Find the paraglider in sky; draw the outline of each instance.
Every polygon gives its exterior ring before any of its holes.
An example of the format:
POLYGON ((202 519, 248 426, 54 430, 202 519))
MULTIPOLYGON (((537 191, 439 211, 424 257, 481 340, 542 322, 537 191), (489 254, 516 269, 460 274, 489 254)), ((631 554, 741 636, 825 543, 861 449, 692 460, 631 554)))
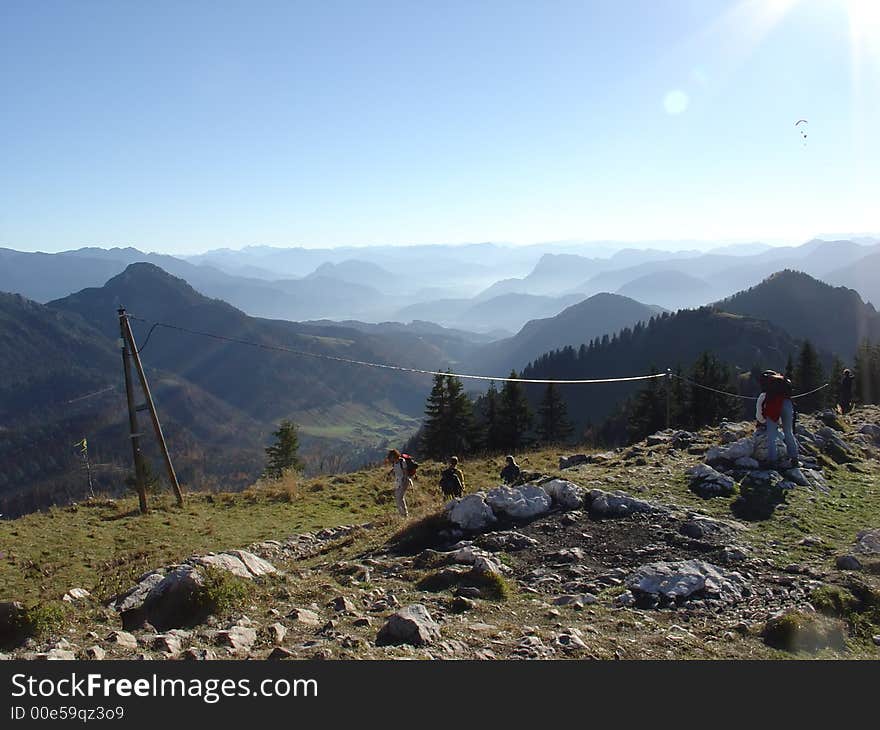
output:
POLYGON ((807 135, 806 130, 806 126, 800 127, 801 124, 807 125, 809 120, 804 119, 800 119, 794 124, 799 130, 801 135, 804 140, 804 143, 806 143, 807 135))

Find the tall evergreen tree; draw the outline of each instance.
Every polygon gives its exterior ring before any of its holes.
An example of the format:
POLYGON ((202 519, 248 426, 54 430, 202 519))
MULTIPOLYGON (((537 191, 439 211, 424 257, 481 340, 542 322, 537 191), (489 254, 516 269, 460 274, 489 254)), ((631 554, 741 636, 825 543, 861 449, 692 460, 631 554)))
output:
MULTIPOLYGON (((660 383, 659 379, 652 379, 630 400, 627 417, 627 436, 630 441, 637 441, 665 427, 666 417, 666 388, 672 384, 660 383)), ((656 368, 652 367, 650 373, 657 374, 656 368)))
POLYGON ((831 372, 829 379, 829 387, 822 392, 824 396, 823 401, 823 407, 835 408, 839 401, 840 387, 843 371, 845 367, 844 363, 836 355, 833 360, 831 372))
POLYGON ((272 433, 276 441, 265 449, 267 461, 263 476, 270 479, 281 479, 286 472, 302 470, 302 465, 298 456, 298 432, 297 427, 292 421, 285 419, 280 424, 278 430, 272 433))
POLYGON ((477 446, 478 434, 475 425, 472 405, 459 379, 450 375, 439 374, 434 376, 433 386, 427 400, 425 410, 426 418, 422 433, 422 447, 426 455, 435 459, 442 460, 456 454, 464 454, 473 452, 477 446))
POLYGON ((500 393, 498 414, 501 445, 504 450, 515 452, 521 449, 527 442, 527 434, 532 422, 532 418, 522 384, 515 382, 518 377, 516 370, 512 370, 509 376, 510 380, 506 381, 500 393))
POLYGON ((696 384, 690 387, 690 408, 692 419, 692 427, 697 428, 716 423, 723 417, 730 417, 738 412, 735 398, 705 389, 710 388, 716 391, 731 391, 730 369, 709 352, 704 352, 693 365, 691 377, 696 384))
POLYGON ((495 381, 491 381, 484 399, 484 417, 482 426, 484 434, 483 438, 486 449, 491 453, 495 453, 502 449, 503 437, 501 433, 499 414, 499 395, 494 382, 495 381))
MULTIPOLYGON (((806 393, 820 386, 825 382, 823 369, 816 350, 810 341, 806 340, 803 344, 797 358, 793 380, 795 393, 806 393)), ((797 406, 800 411, 807 413, 815 411, 822 407, 824 400, 824 396, 821 391, 797 400, 797 406)))
POLYGON ((574 428, 568 419, 566 405, 554 383, 548 383, 539 409, 539 418, 538 433, 541 441, 547 444, 557 444, 565 442, 572 435, 574 428))

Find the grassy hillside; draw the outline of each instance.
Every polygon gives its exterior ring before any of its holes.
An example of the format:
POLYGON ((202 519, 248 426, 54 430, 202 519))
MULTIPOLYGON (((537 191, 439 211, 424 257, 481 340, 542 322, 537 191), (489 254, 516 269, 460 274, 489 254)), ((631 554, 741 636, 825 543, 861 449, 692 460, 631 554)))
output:
MULTIPOLYGON (((731 519, 730 498, 702 499, 689 490, 686 469, 702 460, 702 454, 641 443, 564 472, 564 476, 587 488, 619 489, 685 516, 697 514, 727 523, 748 556, 738 569, 751 581, 755 591, 745 603, 721 612, 700 604, 660 611, 618 607, 614 599, 623 590, 613 571, 658 560, 703 556, 716 547, 665 529, 665 517, 649 515, 600 520, 581 512, 553 513, 515 528, 546 551, 579 543, 584 554, 569 569, 583 576, 609 575, 595 602, 580 609, 550 603, 546 591, 536 590, 530 576, 563 569, 538 548, 494 554, 515 576, 495 585, 496 592, 463 603, 439 587, 435 554, 418 552, 437 536, 430 519, 442 507, 436 484, 440 465, 425 463, 409 499, 412 515, 407 521, 397 518, 385 467, 340 476, 259 484, 239 494, 189 495, 186 506, 177 508, 168 497, 154 497, 152 513, 138 516, 134 499, 98 500, 0 523, 0 600, 17 599, 32 605, 55 601, 71 587, 85 587, 102 603, 148 570, 208 551, 230 549, 339 524, 372 524, 327 542, 304 557, 272 559, 287 575, 257 585, 215 621, 184 636, 188 643, 210 646, 217 624, 245 615, 260 632, 250 656, 263 659, 273 648, 262 627, 281 621, 290 631, 283 644, 292 656, 349 658, 438 657, 479 658, 537 656, 612 658, 784 658, 792 655, 766 645, 760 636, 765 623, 780 606, 829 606, 821 600, 859 590, 859 595, 880 596, 880 577, 868 569, 857 574, 835 568, 835 556, 850 552, 857 531, 878 526, 880 491, 877 450, 848 465, 819 457, 830 490, 792 489, 770 520, 743 523, 731 519), (443 642, 424 648, 375 646, 376 630, 391 608, 369 608, 392 597, 401 604, 424 603, 441 623, 443 642), (284 617, 294 608, 308 606, 323 618, 313 628, 284 617), (367 608, 338 612, 327 603, 338 596, 367 608), (559 643, 565 633, 583 638, 581 644, 559 643), (401 554, 402 536, 411 542, 401 554), (367 578, 352 577, 367 568, 367 578)), ((62 636, 78 647, 119 628, 119 617, 94 601, 63 610, 35 644, 15 650, 26 654, 62 636)), ((831 627, 847 626, 844 643, 819 651, 818 657, 877 658, 879 650, 870 639, 880 629, 869 611, 826 620, 831 627)), ((502 458, 476 458, 464 463, 468 492, 495 486, 502 458)), ((557 473, 558 450, 541 450, 521 457, 523 467, 550 475, 557 473)), ((880 408, 860 408, 845 420, 843 438, 851 441, 862 422, 880 423, 880 408)), ((147 629, 137 650, 152 658, 164 657, 147 629)), ((703 448, 720 441, 719 429, 706 429, 695 439, 703 448)), ((807 417, 803 423, 815 432, 820 424, 807 417)))

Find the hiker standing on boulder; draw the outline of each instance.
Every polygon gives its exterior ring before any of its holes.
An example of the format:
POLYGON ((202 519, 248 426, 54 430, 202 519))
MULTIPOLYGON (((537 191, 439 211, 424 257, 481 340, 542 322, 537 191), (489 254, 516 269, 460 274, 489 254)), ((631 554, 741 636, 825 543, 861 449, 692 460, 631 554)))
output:
POLYGON ((513 484, 521 477, 521 469, 511 454, 506 457, 506 465, 501 469, 500 477, 505 484, 513 484))
POLYGON ((781 422, 788 459, 793 467, 798 466, 798 446, 794 433, 794 406, 791 397, 791 382, 778 372, 768 370, 761 374, 761 384, 762 392, 757 401, 756 408, 756 418, 759 427, 765 427, 767 432, 767 457, 770 464, 777 463, 777 446, 776 437, 781 422))
POLYGON ((405 499, 405 494, 408 488, 412 487, 413 483, 410 474, 411 470, 408 466, 407 458, 396 449, 389 450, 385 461, 392 466, 392 473, 395 480, 395 500, 399 514, 404 517, 408 517, 408 510, 405 499))
POLYGON ((444 497, 452 497, 459 498, 463 495, 465 484, 463 472, 459 466, 459 461, 457 456, 451 456, 448 467, 441 472, 440 485, 444 497))
POLYGON ((852 404, 852 391, 854 376, 850 369, 844 369, 839 386, 838 397, 838 404, 842 414, 847 414, 851 410, 852 404))

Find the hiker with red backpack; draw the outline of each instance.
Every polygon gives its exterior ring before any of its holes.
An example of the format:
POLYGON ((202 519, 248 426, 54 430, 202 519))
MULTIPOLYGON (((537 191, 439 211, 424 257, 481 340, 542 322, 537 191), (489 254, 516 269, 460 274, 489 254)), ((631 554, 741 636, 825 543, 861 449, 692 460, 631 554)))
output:
POLYGON ((395 500, 399 514, 404 517, 408 517, 408 510, 405 499, 406 490, 414 485, 412 479, 416 472, 418 465, 412 457, 407 454, 403 454, 395 449, 390 449, 385 460, 392 466, 392 471, 395 481, 395 500))
POLYGON ((777 461, 777 446, 776 437, 781 422, 787 454, 793 468, 798 466, 798 446, 794 433, 794 421, 795 413, 792 398, 792 382, 776 371, 769 370, 762 373, 760 381, 762 392, 757 401, 756 408, 756 418, 759 428, 765 427, 767 432, 767 450, 768 462, 775 465, 777 461))

